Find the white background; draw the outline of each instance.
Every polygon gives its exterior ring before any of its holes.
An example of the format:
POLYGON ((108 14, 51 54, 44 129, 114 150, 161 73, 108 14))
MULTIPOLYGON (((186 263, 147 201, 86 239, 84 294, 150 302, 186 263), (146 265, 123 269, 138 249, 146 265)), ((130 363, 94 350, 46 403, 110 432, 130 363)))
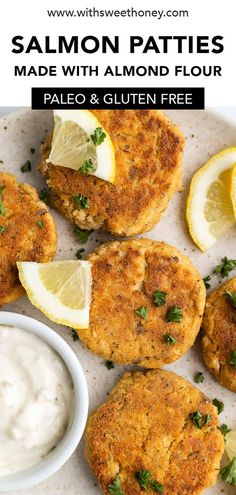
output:
POLYGON ((1 70, 1 77, 0 106, 17 106, 30 105, 31 99, 30 89, 32 86, 99 87, 112 86, 116 87, 123 86, 174 86, 178 87, 202 86, 206 88, 206 106, 236 106, 235 85, 236 78, 235 35, 235 24, 236 4, 235 0, 227 0, 223 2, 219 0, 200 0, 196 1, 184 0, 150 0, 146 2, 140 0, 112 2, 111 0, 40 0, 40 2, 8 0, 1 3, 0 30, 1 70), (65 64, 80 65, 99 65, 101 69, 108 65, 176 65, 221 65, 223 74, 222 78, 186 77, 175 78, 172 76, 159 78, 129 77, 66 77, 13 77, 13 65, 33 65, 59 65, 65 64), (11 53, 11 38, 17 35, 23 35, 28 41, 32 35, 36 35, 41 41, 45 35, 50 35, 53 41, 59 35, 71 36, 77 34, 80 38, 87 35, 108 36, 121 35, 121 49, 119 54, 101 54, 87 55, 82 53, 78 55, 70 54, 22 54, 18 55, 11 53), (145 37, 163 35, 224 35, 224 53, 219 55, 214 54, 176 55, 175 50, 167 55, 155 54, 129 54, 127 43, 130 35, 140 35, 145 37), (103 18, 48 18, 46 9, 79 9, 93 6, 100 9, 107 8, 113 8, 126 9, 132 6, 137 9, 189 9, 189 18, 162 18, 161 20, 140 18, 115 18, 111 19, 103 18))

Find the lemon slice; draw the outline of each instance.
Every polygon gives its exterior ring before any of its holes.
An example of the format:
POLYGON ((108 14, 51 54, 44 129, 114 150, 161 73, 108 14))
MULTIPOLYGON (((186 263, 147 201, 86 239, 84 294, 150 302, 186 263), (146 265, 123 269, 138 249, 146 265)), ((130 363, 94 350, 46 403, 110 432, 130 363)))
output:
POLYGON ((231 188, 230 192, 231 198, 232 203, 235 217, 236 217, 236 163, 235 163, 231 170, 231 188))
POLYGON ((191 182, 189 195, 187 201, 186 217, 191 237, 201 250, 205 251, 213 245, 217 239, 221 237, 235 222, 235 218, 231 196, 232 168, 236 160, 236 147, 232 147, 222 151, 213 157, 194 174, 191 182))
POLYGON ((77 170, 81 169, 81 173, 85 168, 85 172, 94 175, 99 178, 113 183, 115 179, 116 168, 114 147, 109 136, 93 113, 87 110, 56 110, 54 113, 54 119, 55 123, 54 128, 50 155, 47 161, 53 164, 77 170), (94 142, 93 138, 97 132, 104 133, 101 144, 98 140, 94 142))
POLYGON ((236 455, 236 430, 232 430, 226 435, 225 440, 225 447, 227 455, 231 461, 236 455))
POLYGON ((48 318, 57 323, 76 328, 88 328, 89 324, 89 314, 91 294, 91 286, 92 280, 90 263, 86 261, 56 261, 47 263, 25 262, 17 262, 20 280, 32 304, 41 310, 48 318))

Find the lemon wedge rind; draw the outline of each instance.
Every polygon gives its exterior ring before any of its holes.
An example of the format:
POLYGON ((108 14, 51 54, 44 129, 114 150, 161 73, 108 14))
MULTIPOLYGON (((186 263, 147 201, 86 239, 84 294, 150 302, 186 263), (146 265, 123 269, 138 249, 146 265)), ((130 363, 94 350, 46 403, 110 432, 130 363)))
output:
POLYGON ((231 199, 233 207, 235 217, 236 219, 236 164, 235 162, 231 170, 231 184, 230 191, 231 199))

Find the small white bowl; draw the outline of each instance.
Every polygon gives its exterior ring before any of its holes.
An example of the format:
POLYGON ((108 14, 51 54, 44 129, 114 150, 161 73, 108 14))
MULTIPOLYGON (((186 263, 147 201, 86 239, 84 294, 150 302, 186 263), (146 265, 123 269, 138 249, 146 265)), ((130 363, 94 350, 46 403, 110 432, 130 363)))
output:
POLYGON ((88 390, 86 380, 81 366, 75 354, 66 342, 54 331, 44 324, 32 318, 15 313, 0 311, 0 324, 13 325, 33 333, 46 342, 59 354, 65 363, 71 375, 74 384, 75 396, 75 402, 74 415, 71 424, 63 438, 54 450, 50 453, 39 463, 32 467, 24 471, 0 478, 0 492, 19 490, 32 486, 46 479, 55 473, 58 469, 62 467, 72 454, 76 448, 81 438, 85 428, 88 412, 88 390))

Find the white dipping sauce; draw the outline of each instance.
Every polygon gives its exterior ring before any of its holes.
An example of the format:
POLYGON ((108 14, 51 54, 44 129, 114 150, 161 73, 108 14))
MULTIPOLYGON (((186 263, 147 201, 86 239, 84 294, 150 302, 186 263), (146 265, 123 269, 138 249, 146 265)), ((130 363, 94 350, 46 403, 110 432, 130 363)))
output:
POLYGON ((51 347, 38 337, 31 333, 19 328, 0 325, 0 477, 22 471, 36 464, 56 446, 67 430, 74 410, 74 393, 72 379, 66 366, 61 358, 51 347))

